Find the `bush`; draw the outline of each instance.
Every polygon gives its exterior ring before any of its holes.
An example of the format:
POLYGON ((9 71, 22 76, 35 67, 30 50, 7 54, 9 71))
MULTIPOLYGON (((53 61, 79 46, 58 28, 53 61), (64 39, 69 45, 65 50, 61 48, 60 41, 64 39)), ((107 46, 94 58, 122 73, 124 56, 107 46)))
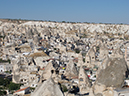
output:
POLYGON ((0 85, 3 85, 4 87, 8 87, 9 83, 10 83, 9 79, 0 78, 0 85))
POLYGON ((98 51, 99 53, 99 49, 100 49, 98 45, 96 48, 97 53, 98 51))
POLYGON ((0 90, 0 96, 6 95, 8 93, 6 91, 0 90))
POLYGON ((8 59, 9 60, 4 60, 0 59, 0 63, 3 63, 7 62, 11 63, 12 62, 8 59))
POLYGON ((61 85, 62 90, 63 92, 67 92, 68 90, 66 86, 65 85, 61 85))
POLYGON ((122 38, 120 38, 120 40, 125 40, 122 38))
POLYGON ((76 53, 80 53, 80 50, 79 49, 75 49, 75 51, 76 53))
POLYGON ((83 62, 85 62, 85 58, 83 58, 83 62))
POLYGON ((85 56, 86 54, 87 53, 82 53, 82 56, 85 56))
POLYGON ((9 71, 5 71, 5 73, 7 73, 11 74, 11 72, 9 71))
POLYGON ((30 87, 30 90, 33 92, 35 89, 36 88, 30 87))
POLYGON ((20 84, 16 84, 12 82, 9 84, 9 90, 15 90, 20 89, 20 84))
POLYGON ((3 85, 4 79, 0 77, 0 85, 3 85))
POLYGON ((62 21, 62 23, 66 23, 66 21, 62 21))

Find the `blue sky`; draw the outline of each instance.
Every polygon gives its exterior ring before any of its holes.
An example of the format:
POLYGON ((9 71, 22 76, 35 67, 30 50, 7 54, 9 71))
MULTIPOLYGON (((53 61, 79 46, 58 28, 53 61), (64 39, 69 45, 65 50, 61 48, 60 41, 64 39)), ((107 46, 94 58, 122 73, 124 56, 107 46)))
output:
POLYGON ((61 21, 65 21, 82 22, 86 22, 105 23, 124 23, 129 24, 129 0, 0 0, 0 18, 22 19, 27 19, 42 20, 61 21))

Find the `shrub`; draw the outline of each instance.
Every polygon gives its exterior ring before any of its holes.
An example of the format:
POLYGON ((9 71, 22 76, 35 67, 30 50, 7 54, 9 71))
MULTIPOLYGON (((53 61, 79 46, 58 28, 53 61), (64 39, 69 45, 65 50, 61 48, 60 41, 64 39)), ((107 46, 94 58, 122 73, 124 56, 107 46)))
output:
POLYGON ((0 85, 2 85, 6 87, 8 86, 10 82, 8 78, 7 80, 5 77, 5 79, 0 77, 0 85))
POLYGON ((0 90, 0 96, 3 96, 7 94, 7 92, 2 90, 0 90))
POLYGON ((63 92, 67 92, 68 90, 66 86, 65 85, 61 85, 62 90, 63 92))
POLYGON ((7 62, 11 63, 12 62, 8 59, 9 60, 4 60, 0 59, 0 63, 3 63, 7 62))
POLYGON ((85 58, 83 58, 83 62, 85 62, 85 58))
POLYGON ((62 23, 66 23, 66 21, 62 21, 62 23))
POLYGON ((20 89, 20 84, 16 84, 12 82, 9 84, 9 90, 15 90, 20 89))
POLYGON ((75 51, 76 53, 80 53, 80 50, 79 49, 75 49, 75 51))
POLYGON ((9 71, 5 71, 5 73, 7 73, 11 74, 11 72, 9 71))
POLYGON ((120 40, 125 40, 122 38, 120 38, 120 40))
POLYGON ((99 47, 98 45, 96 48, 97 53, 98 52, 100 48, 99 47))
POLYGON ((35 88, 31 87, 30 86, 30 90, 33 91, 35 90, 35 88))

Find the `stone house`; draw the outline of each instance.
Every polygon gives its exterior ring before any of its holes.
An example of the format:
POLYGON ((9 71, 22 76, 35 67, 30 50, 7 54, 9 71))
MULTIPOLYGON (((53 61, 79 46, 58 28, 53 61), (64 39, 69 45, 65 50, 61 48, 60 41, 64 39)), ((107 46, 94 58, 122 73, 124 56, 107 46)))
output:
POLYGON ((2 63, 0 63, 0 71, 1 73, 5 71, 5 67, 4 69, 5 65, 2 63))
POLYGON ((25 87, 27 88, 23 88, 18 90, 13 93, 14 96, 23 96, 28 93, 29 93, 30 87, 25 87))
POLYGON ((89 55, 87 54, 86 53, 85 59, 85 63, 82 65, 85 66, 90 67, 91 63, 91 59, 89 55))
POLYGON ((19 46, 21 54, 22 53, 27 52, 31 52, 32 51, 31 47, 27 44, 22 44, 24 45, 19 46))
POLYGON ((33 58, 35 65, 42 67, 41 68, 45 66, 46 66, 44 62, 43 61, 51 58, 47 55, 47 54, 42 51, 38 51, 36 52, 35 52, 29 55, 29 57, 33 58))
POLYGON ((92 48, 94 47, 90 48, 90 49, 87 54, 90 56, 91 60, 91 61, 95 61, 96 59, 95 54, 95 50, 92 48))
POLYGON ((7 71, 12 72, 13 68, 13 65, 11 64, 6 64, 5 67, 5 71, 7 71))
POLYGON ((85 63, 81 66, 93 67, 95 65, 96 57, 95 52, 93 48, 94 47, 90 48, 90 49, 86 55, 85 58, 85 63))
POLYGON ((7 71, 12 72, 13 68, 13 65, 8 63, 0 63, 0 72, 3 72, 7 71))

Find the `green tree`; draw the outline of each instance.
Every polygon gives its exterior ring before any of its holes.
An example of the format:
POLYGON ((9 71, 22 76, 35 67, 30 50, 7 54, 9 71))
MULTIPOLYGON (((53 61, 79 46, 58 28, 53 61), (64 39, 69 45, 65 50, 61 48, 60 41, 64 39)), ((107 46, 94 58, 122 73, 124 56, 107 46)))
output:
POLYGON ((10 80, 6 78, 5 78, 3 83, 4 87, 8 87, 10 83, 10 80))
POLYGON ((6 91, 0 90, 0 96, 6 95, 8 93, 6 91))
POLYGON ((64 21, 62 21, 62 23, 67 23, 64 21))
POLYGON ((0 85, 3 85, 4 79, 0 77, 0 85))
POLYGON ((8 62, 11 63, 10 59, 6 60, 4 60, 0 59, 0 63, 8 62))
POLYGON ((6 78, 0 78, 0 85, 6 88, 8 88, 9 84, 10 84, 10 80, 6 78))
POLYGON ((79 49, 75 49, 75 51, 76 53, 80 53, 80 50, 79 49))
POLYGON ((65 85, 61 85, 62 90, 63 92, 67 92, 68 90, 66 86, 65 85))
POLYGON ((16 84, 12 82, 9 84, 9 90, 15 90, 20 89, 20 84, 16 84))
POLYGON ((83 58, 83 62, 85 62, 85 58, 83 58))

